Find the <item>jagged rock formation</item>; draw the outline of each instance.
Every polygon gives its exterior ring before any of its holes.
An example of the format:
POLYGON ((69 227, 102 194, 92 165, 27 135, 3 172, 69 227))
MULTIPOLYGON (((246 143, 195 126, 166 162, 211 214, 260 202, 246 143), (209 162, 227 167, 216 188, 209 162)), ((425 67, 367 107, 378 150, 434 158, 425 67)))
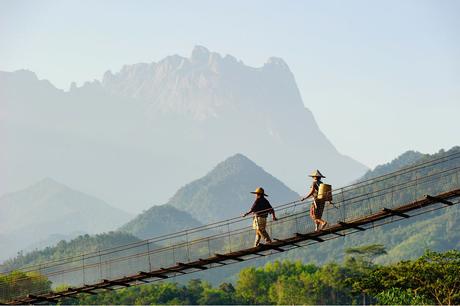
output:
POLYGON ((347 183, 363 174, 367 168, 337 151, 318 127, 312 113, 305 107, 293 76, 286 63, 278 58, 270 58, 261 68, 250 67, 228 55, 224 57, 203 47, 196 47, 189 58, 174 55, 155 63, 126 66, 118 73, 106 72, 102 81, 87 82, 81 88, 74 85, 66 92, 56 89, 47 81, 41 81, 30 71, 0 72, 0 97, 3 103, 1 111, 3 137, 6 149, 0 156, 0 168, 5 184, 0 187, 0 193, 20 188, 44 176, 62 178, 71 185, 107 200, 116 206, 139 211, 148 203, 163 203, 182 185, 204 174, 212 166, 236 152, 241 152, 296 190, 303 193, 308 183, 306 175, 313 169, 321 169, 331 183, 338 185, 347 183))

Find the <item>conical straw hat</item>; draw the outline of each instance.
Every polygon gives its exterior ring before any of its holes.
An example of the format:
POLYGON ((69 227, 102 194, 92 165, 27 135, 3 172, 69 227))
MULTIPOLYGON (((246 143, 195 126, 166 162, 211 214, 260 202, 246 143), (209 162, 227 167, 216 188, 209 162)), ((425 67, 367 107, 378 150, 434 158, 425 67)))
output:
POLYGON ((311 175, 308 176, 313 177, 318 177, 325 178, 327 177, 323 176, 319 170, 315 170, 311 175))

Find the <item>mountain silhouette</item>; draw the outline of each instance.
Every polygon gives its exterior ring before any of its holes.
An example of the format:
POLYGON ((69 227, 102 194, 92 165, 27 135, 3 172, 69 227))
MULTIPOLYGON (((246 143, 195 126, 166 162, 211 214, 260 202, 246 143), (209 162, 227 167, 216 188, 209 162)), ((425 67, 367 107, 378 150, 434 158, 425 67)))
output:
POLYGON ((0 259, 16 254, 20 250, 41 240, 45 240, 55 234, 68 235, 72 236, 76 233, 98 233, 115 229, 131 218, 130 214, 111 206, 102 200, 72 189, 50 178, 46 178, 22 190, 0 197, 0 240, 0 259))
POLYGON ((52 175, 63 179, 78 188, 105 199, 115 206, 138 212, 145 208, 146 203, 164 203, 181 186, 204 174, 214 165, 238 151, 244 154, 299 193, 304 193, 307 176, 313 169, 320 169, 335 186, 345 184, 358 178, 367 170, 365 166, 338 152, 319 128, 312 113, 305 105, 311 105, 316 101, 303 101, 293 75, 285 61, 272 56, 260 67, 250 67, 230 55, 222 56, 201 46, 196 46, 189 57, 174 55, 157 62, 127 65, 117 72, 106 72, 101 81, 95 80, 77 87, 74 83, 68 91, 58 90, 47 80, 41 80, 32 72, 24 70, 13 72, 0 72, 0 98, 2 102, 2 132, 5 151, 0 156, 0 168, 5 184, 0 185, 0 194, 17 189, 36 178, 52 175))
POLYGON ((249 193, 261 185, 264 188, 272 205, 283 203, 298 199, 299 195, 290 189, 282 182, 268 173, 248 158, 241 154, 237 154, 232 156, 220 163, 211 171, 205 176, 186 185, 177 191, 167 204, 188 212, 197 219, 204 223, 208 223, 238 216, 242 213, 248 211, 254 200, 254 195, 249 193))
POLYGON ((170 205, 161 205, 157 206, 154 206, 137 216, 126 224, 121 227, 119 231, 127 232, 132 234, 139 238, 146 239, 176 232, 186 229, 193 228, 201 225, 201 223, 195 219, 189 214, 186 212, 181 211, 170 205))

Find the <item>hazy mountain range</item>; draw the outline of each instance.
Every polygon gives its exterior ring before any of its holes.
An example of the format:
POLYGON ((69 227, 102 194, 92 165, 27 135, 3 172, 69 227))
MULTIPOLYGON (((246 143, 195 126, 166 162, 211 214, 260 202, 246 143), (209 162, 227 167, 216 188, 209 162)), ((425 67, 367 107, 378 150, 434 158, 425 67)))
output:
POLYGON ((22 190, 0 197, 0 259, 4 259, 9 256, 15 255, 21 249, 30 249, 34 247, 42 247, 56 242, 64 238, 72 238, 82 233, 94 234, 115 229, 130 219, 133 215, 111 206, 102 200, 72 189, 51 179, 47 178, 42 180, 31 186, 22 190))
MULTIPOLYGON (((189 58, 173 55, 158 62, 127 65, 117 73, 106 72, 101 81, 88 82, 79 87, 73 84, 68 92, 59 90, 46 80, 41 80, 31 71, 0 72, 0 131, 4 149, 0 154, 0 194, 18 189, 44 177, 51 177, 106 200, 117 207, 136 212, 146 208, 147 203, 163 204, 181 186, 205 174, 211 167, 233 154, 241 152, 298 192, 304 192, 306 175, 314 169, 321 169, 332 183, 339 185, 347 183, 366 172, 365 166, 339 153, 320 130, 311 112, 304 105, 293 75, 285 62, 278 58, 270 58, 261 68, 250 67, 229 55, 223 57, 202 47, 196 47, 189 58)), ((306 101, 307 105, 316 101, 306 101)))

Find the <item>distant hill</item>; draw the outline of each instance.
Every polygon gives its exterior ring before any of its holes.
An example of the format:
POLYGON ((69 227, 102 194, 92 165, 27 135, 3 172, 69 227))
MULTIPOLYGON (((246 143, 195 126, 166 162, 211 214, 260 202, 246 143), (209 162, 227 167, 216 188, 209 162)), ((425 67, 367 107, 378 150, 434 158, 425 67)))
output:
POLYGON ((131 218, 131 214, 111 206, 102 200, 72 189, 52 179, 47 178, 29 187, 14 193, 10 193, 0 197, 0 242, 0 260, 16 254, 19 250, 27 248, 41 241, 50 239, 52 235, 57 234, 68 236, 73 236, 77 233, 98 233, 115 229, 131 218))
POLYGON ((419 152, 415 151, 407 151, 395 159, 388 163, 381 165, 376 166, 373 170, 368 170, 359 181, 361 181, 369 179, 390 173, 398 170, 404 167, 415 163, 419 161, 424 157, 429 157, 429 154, 423 154, 419 152))
POLYGON ((139 238, 146 239, 166 234, 177 232, 189 228, 193 228, 201 225, 201 223, 195 219, 187 212, 181 211, 170 205, 161 205, 159 206, 154 206, 139 215, 120 228, 120 231, 127 232, 132 234, 139 238))
POLYGON ((190 183, 179 189, 173 197, 169 200, 167 204, 188 212, 195 218, 204 224, 238 216, 250 208, 254 200, 254 195, 249 193, 261 185, 269 196, 268 198, 273 205, 289 202, 298 199, 299 195, 290 189, 282 182, 268 173, 248 158, 241 154, 237 154, 230 157, 216 166, 213 170, 203 177, 190 183))
POLYGON ((114 232, 109 232, 92 236, 88 235, 82 235, 69 241, 62 240, 53 247, 47 247, 41 250, 36 250, 25 254, 21 252, 15 257, 4 262, 0 266, 0 272, 8 271, 29 265, 56 259, 78 255, 84 253, 92 252, 109 248, 128 244, 140 241, 140 239, 128 233, 114 232))

